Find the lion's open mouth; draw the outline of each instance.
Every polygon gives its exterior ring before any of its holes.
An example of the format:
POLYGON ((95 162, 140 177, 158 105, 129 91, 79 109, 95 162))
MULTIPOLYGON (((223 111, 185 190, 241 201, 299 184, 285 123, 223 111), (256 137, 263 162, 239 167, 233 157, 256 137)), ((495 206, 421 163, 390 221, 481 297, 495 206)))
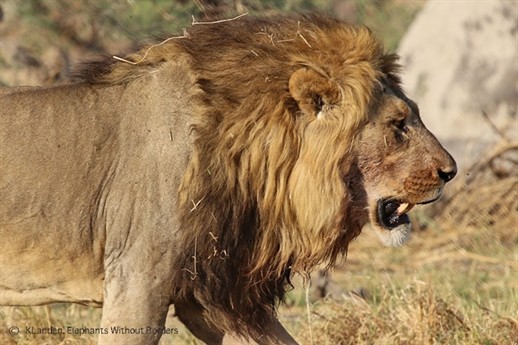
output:
POLYGON ((414 204, 402 202, 394 199, 386 199, 384 200, 379 200, 377 206, 378 223, 384 228, 388 230, 391 230, 403 224, 409 224, 410 220, 407 214, 415 205, 414 204))

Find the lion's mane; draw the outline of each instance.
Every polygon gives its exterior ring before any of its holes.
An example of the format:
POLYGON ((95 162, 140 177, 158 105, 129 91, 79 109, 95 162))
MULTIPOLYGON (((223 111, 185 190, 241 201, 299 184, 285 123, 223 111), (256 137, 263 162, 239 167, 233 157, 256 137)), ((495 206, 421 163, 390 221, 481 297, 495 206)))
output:
POLYGON ((260 334, 275 315, 275 304, 283 298, 293 273, 306 273, 320 263, 332 264, 340 253, 346 252, 349 242, 359 234, 365 211, 359 207, 361 177, 350 154, 360 127, 368 121, 369 108, 375 102, 373 90, 383 77, 397 81, 396 56, 384 53, 382 45, 366 27, 351 27, 339 21, 315 15, 264 19, 243 18, 209 25, 194 25, 184 36, 125 57, 136 65, 116 61, 90 69, 86 79, 98 83, 122 82, 182 56, 197 76, 197 84, 191 94, 198 110, 193 128, 195 149, 179 192, 180 201, 181 231, 178 247, 181 253, 174 264, 176 277, 173 283, 177 298, 195 300, 206 312, 206 318, 218 328, 244 334, 260 334), (307 68, 327 77, 339 86, 334 93, 345 113, 338 126, 322 126, 317 130, 308 128, 309 120, 289 90, 290 77, 301 68, 307 68))

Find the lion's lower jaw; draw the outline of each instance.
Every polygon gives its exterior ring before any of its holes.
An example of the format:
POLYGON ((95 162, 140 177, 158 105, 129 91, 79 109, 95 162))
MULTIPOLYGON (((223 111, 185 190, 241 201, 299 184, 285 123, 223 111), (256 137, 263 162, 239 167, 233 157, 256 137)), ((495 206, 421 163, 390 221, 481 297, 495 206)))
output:
POLYGON ((377 234, 383 244, 388 247, 397 247, 402 245, 409 239, 411 232, 412 227, 411 223, 406 223, 398 226, 392 229, 385 229, 376 225, 371 224, 370 226, 377 234))

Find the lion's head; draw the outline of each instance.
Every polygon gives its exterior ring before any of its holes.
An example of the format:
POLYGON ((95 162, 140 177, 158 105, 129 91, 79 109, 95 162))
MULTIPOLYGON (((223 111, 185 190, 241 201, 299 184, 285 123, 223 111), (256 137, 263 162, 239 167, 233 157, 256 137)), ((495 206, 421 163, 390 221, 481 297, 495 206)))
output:
POLYGON ((198 78, 196 84, 190 92, 195 109, 193 131, 195 148, 180 190, 182 232, 177 246, 184 249, 173 267, 177 276, 174 283, 179 298, 196 300, 216 327, 244 334, 261 331, 274 316, 275 304, 283 295, 293 272, 306 273, 322 262, 332 264, 368 222, 376 229, 388 245, 400 244, 408 237, 410 223, 406 213, 416 204, 431 202, 440 196, 444 184, 454 176, 456 168, 453 160, 421 122, 416 105, 404 96, 399 85, 397 56, 384 53, 383 45, 367 28, 350 26, 340 21, 316 16, 262 19, 243 19, 191 28, 184 37, 128 57, 139 62, 139 66, 120 65, 111 76, 123 80, 128 76, 125 70, 148 69, 183 55, 198 78))
POLYGON ((377 101, 373 103, 371 119, 362 130, 356 148, 359 169, 363 179, 363 187, 366 194, 370 225, 378 233, 385 244, 393 246, 402 244, 409 237, 411 226, 407 213, 417 204, 425 204, 435 201, 441 196, 445 183, 451 180, 456 174, 456 165, 454 161, 422 123, 417 105, 406 97, 398 86, 387 79, 377 91, 377 101))
MULTIPOLYGON (((342 219, 344 229, 355 222, 362 224, 367 223, 377 232, 384 244, 391 246, 401 245, 409 237, 411 224, 407 214, 415 205, 433 202, 439 198, 445 184, 456 175, 456 166, 454 161, 422 123, 417 105, 403 94, 393 65, 389 69, 367 90, 358 91, 369 98, 363 111, 364 117, 355 116, 361 111, 353 94, 346 94, 353 89, 348 85, 348 79, 338 71, 334 78, 306 68, 295 71, 290 80, 290 93, 298 103, 301 112, 313 118, 304 129, 303 149, 294 167, 290 182, 290 190, 299 220, 310 230, 317 230, 320 225, 321 237, 327 236, 330 222, 325 226, 317 224, 323 215, 329 214, 331 219, 342 219), (358 209, 352 218, 347 207, 364 208, 366 217, 358 209), (349 128, 343 126, 345 121, 364 121, 349 128), (332 165, 329 159, 338 152, 342 153, 332 165), (315 184, 316 178, 324 173, 319 184, 315 184), (320 189, 332 180, 335 184, 320 189), (347 146, 351 151, 340 151, 347 146), (318 205, 326 207, 319 210, 318 205)), ((366 70, 362 75, 375 75, 375 71, 366 70)), ((366 80, 360 77, 354 80, 366 80)), ((390 60, 392 56, 384 56, 390 60)))

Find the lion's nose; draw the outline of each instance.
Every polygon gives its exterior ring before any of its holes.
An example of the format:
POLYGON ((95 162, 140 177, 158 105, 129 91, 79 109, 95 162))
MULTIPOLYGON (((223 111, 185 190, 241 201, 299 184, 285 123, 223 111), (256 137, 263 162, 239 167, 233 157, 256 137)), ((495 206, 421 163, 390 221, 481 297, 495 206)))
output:
POLYGON ((439 176, 445 183, 450 181, 451 180, 455 177, 457 173, 457 169, 456 164, 454 164, 452 165, 447 167, 441 168, 438 170, 438 174, 439 176))

